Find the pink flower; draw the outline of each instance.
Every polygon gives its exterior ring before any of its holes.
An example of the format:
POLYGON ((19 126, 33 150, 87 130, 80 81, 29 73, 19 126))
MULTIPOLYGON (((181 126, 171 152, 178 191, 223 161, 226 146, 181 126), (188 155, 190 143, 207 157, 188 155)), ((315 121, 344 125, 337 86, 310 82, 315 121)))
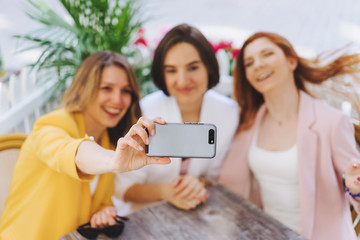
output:
POLYGON ((147 41, 142 37, 140 37, 133 43, 136 45, 143 45, 147 47, 148 45, 147 41))
POLYGON ((138 33, 139 35, 143 35, 145 33, 145 29, 142 27, 141 26, 138 30, 138 33))
POLYGON ((142 27, 141 26, 138 30, 138 35, 137 33, 138 37, 137 40, 133 43, 136 45, 143 45, 147 47, 148 45, 148 44, 144 37, 145 29, 142 27))
POLYGON ((236 59, 240 52, 240 48, 236 49, 233 49, 231 54, 231 58, 234 59, 236 59))
POLYGON ((218 46, 219 45, 210 41, 209 42, 215 53, 217 53, 219 49, 218 46))
POLYGON ((232 49, 232 42, 230 41, 221 41, 217 44, 219 45, 217 46, 219 49, 230 50, 232 49))

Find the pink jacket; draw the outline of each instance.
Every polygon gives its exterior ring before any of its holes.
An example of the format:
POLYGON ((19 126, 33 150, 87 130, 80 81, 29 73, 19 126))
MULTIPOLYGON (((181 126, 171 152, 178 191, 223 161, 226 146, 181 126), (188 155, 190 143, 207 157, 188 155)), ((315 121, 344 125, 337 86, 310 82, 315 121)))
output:
MULTIPOLYGON (((297 149, 300 197, 302 217, 302 235, 308 239, 317 240, 347 240, 356 239, 351 219, 348 199, 345 195, 342 183, 342 176, 350 159, 359 157, 354 136, 354 129, 349 118, 337 110, 320 101, 313 98, 301 91, 297 137, 297 149)), ((236 136, 225 160, 219 182, 243 197, 248 198, 256 204, 261 205, 261 200, 258 184, 251 172, 248 165, 248 152, 255 129, 266 110, 264 104, 259 110, 253 127, 236 136)), ((350 199, 359 213, 360 203, 350 199)))

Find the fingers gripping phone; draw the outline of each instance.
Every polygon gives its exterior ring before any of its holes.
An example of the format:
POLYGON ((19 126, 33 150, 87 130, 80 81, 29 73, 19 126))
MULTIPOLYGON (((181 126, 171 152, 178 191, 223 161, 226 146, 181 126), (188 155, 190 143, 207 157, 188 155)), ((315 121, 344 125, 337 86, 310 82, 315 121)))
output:
POLYGON ((155 123, 155 136, 149 136, 150 144, 145 146, 145 152, 148 156, 157 157, 203 158, 213 158, 216 154, 216 146, 217 130, 215 124, 193 123, 173 123, 159 124, 155 123))

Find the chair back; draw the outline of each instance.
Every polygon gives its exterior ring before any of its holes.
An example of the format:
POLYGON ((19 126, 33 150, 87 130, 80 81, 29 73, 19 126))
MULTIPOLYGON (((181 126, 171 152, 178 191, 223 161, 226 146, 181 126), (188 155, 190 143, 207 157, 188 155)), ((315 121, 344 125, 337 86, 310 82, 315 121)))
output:
POLYGON ((352 124, 354 125, 355 133, 355 138, 358 145, 360 145, 360 125, 356 124, 352 124))
POLYGON ((359 236, 360 232, 360 215, 358 215, 354 208, 351 205, 351 213, 353 222, 353 226, 355 230, 356 234, 356 236, 360 237, 359 236))
POLYGON ((20 133, 11 133, 0 136, 0 216, 4 208, 5 200, 9 191, 11 180, 12 175, 21 147, 27 136, 26 134, 20 133))
MULTIPOLYGON (((351 213, 353 222, 353 226, 355 230, 357 236, 359 236, 360 234, 360 216, 351 205, 351 213)), ((358 150, 360 150, 360 125, 354 123, 355 135, 355 137, 357 145, 358 150)))

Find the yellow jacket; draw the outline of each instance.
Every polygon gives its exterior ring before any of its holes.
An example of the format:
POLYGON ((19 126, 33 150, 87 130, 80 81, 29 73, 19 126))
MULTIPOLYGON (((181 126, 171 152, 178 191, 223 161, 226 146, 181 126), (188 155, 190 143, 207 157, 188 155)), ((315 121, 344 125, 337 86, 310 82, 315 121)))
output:
MULTIPOLYGON (((108 206, 113 205, 111 200, 114 186, 112 173, 100 175, 95 193, 91 195, 89 182, 95 176, 87 175, 78 175, 75 163, 75 154, 80 143, 85 140, 90 140, 86 134, 83 115, 79 113, 67 113, 64 109, 60 109, 43 116, 37 120, 31 133, 23 145, 14 171, 9 195, 5 203, 5 208, 0 220, 0 240, 7 240, 46 240, 59 239, 61 235, 74 231, 80 225, 89 221, 92 214, 108 206)), ((101 146, 108 149, 112 149, 106 132, 102 138, 101 146)))

